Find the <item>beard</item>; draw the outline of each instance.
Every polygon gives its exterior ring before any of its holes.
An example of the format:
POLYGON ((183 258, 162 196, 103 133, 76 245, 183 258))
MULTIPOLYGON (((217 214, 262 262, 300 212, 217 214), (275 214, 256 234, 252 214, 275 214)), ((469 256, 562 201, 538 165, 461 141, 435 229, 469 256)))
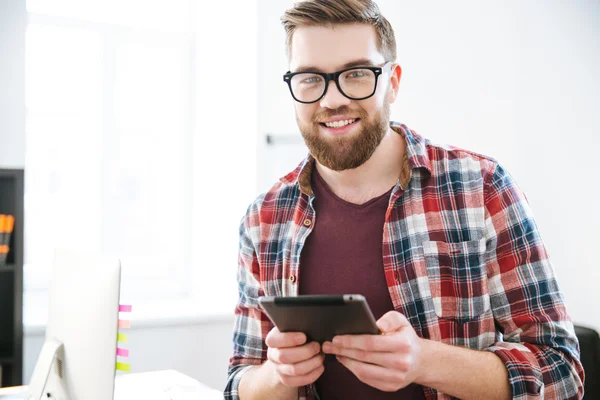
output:
POLYGON ((356 168, 363 164, 371 157, 389 129, 390 105, 386 102, 381 110, 374 114, 370 121, 365 111, 361 108, 354 111, 345 105, 335 110, 328 110, 314 115, 310 124, 302 124, 296 113, 297 122, 305 143, 313 157, 322 165, 332 170, 339 171, 356 168), (357 115, 362 125, 360 131, 338 137, 321 137, 319 131, 321 126, 318 121, 341 115, 357 115))

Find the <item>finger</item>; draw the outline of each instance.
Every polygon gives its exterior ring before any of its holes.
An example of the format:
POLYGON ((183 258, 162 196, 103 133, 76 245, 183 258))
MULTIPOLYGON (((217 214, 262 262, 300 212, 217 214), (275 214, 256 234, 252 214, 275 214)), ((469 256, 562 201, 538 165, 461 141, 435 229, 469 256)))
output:
POLYGON ((323 365, 325 354, 319 353, 311 358, 294 364, 276 364, 277 371, 282 375, 293 376, 304 376, 309 374, 316 369, 323 365))
POLYGON ((335 346, 328 348, 324 345, 323 352, 348 358, 366 363, 373 364, 400 371, 407 371, 411 369, 414 363, 410 355, 386 352, 375 352, 356 349, 342 348, 335 346))
POLYGON ((307 360, 319 353, 321 348, 318 342, 312 342, 304 345, 288 348, 277 348, 269 347, 267 351, 267 358, 277 364, 293 364, 307 360))
POLYGON ((405 382, 405 374, 400 372, 396 371, 376 365, 365 363, 342 356, 338 356, 338 361, 344 365, 347 368, 361 381, 372 386, 376 382, 387 382, 392 387, 397 386, 398 388, 403 387, 411 382, 405 382))
POLYGON ((389 311, 380 318, 376 323, 378 327, 383 333, 387 333, 396 331, 402 328, 407 326, 411 326, 410 322, 409 322, 405 316, 400 313, 396 311, 389 311))
POLYGON ((349 348, 373 352, 388 352, 407 351, 409 346, 401 332, 384 335, 374 335, 370 334, 364 335, 341 335, 333 338, 333 345, 342 348, 349 348))
POLYGON ((280 381, 285 385, 291 387, 299 387, 311 384, 315 382, 321 375, 324 371, 324 367, 325 366, 321 365, 306 375, 302 376, 289 376, 284 374, 280 374, 279 377, 280 381))
POLYGON ((281 332, 275 327, 268 333, 265 342, 268 347, 278 348, 295 347, 304 344, 306 341, 306 334, 299 332, 281 332))

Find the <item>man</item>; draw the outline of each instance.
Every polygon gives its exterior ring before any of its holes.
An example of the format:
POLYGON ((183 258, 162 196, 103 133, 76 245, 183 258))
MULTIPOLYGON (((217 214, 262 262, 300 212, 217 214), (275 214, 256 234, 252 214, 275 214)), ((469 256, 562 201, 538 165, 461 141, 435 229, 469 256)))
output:
POLYGON ((234 353, 231 359, 225 397, 247 399, 395 399, 412 398, 445 399, 452 397, 477 399, 536 398, 569 399, 583 396, 583 375, 576 336, 530 208, 510 175, 493 159, 453 147, 435 145, 401 124, 390 122, 389 110, 398 93, 401 74, 393 30, 371 0, 317 0, 298 2, 282 18, 288 37, 289 74, 283 75, 295 102, 298 125, 311 155, 250 206, 240 228, 239 295, 234 332, 234 353), (304 333, 280 333, 258 306, 258 296, 360 293, 367 298, 383 335, 342 335, 325 344, 307 343, 304 333))

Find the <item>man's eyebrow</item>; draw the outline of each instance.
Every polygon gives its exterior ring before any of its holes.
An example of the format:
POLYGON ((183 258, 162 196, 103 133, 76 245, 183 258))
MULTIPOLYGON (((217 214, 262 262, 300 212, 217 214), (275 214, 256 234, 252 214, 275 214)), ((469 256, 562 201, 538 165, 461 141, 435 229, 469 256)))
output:
MULTIPOLYGON (((341 70, 358 66, 374 66, 373 62, 370 59, 364 58, 362 59, 355 60, 342 65, 339 70, 341 70)), ((317 67, 308 65, 306 66, 299 66, 294 72, 319 72, 323 73, 324 71, 317 67)))
POLYGON ((357 60, 344 64, 342 67, 342 69, 354 67, 359 66, 374 66, 374 64, 370 59, 364 58, 362 59, 357 60))

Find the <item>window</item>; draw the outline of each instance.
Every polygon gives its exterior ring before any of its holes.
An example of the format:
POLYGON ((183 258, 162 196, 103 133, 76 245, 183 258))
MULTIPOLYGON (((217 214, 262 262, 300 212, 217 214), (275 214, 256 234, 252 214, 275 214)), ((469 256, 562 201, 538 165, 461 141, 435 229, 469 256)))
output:
MULTIPOLYGON (((122 297, 136 304, 182 300, 199 313, 232 313, 237 293, 235 278, 239 221, 256 192, 257 106, 257 1, 223 2, 205 3, 195 0, 145 2, 137 0, 28 0, 29 21, 26 42, 26 97, 27 115, 25 204, 26 220, 25 291, 29 294, 46 294, 54 247, 82 248, 123 260, 122 297), (227 14, 226 20, 213 17, 227 14)), ((158 305, 168 311, 170 304, 158 305)))
POLYGON ((88 250, 121 258, 123 265, 122 291, 134 299, 143 299, 160 292, 163 297, 188 296, 191 261, 191 202, 192 182, 191 159, 192 43, 187 0, 160 2, 125 1, 28 1, 29 22, 26 39, 26 96, 27 118, 26 154, 26 224, 25 290, 30 291, 46 291, 54 248, 63 247, 88 250))

